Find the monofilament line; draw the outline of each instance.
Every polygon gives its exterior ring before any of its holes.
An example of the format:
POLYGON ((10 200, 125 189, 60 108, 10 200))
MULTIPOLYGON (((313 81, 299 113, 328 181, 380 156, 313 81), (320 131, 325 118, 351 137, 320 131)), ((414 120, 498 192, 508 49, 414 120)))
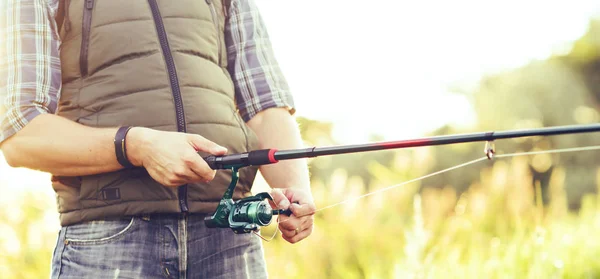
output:
MULTIPOLYGON (((474 164, 482 161, 489 160, 486 156, 481 158, 477 159, 461 164, 445 169, 416 178, 394 185, 377 190, 360 196, 355 197, 333 204, 326 206, 315 211, 315 213, 321 211, 354 201, 376 194, 412 183, 434 176, 454 170, 474 164)), ((587 147, 568 148, 562 149, 555 149, 539 151, 521 152, 495 155, 494 158, 503 158, 520 156, 555 153, 578 152, 582 151, 599 150, 600 146, 589 146, 587 147)))
MULTIPOLYGON (((474 164, 483 161, 489 160, 486 156, 481 158, 477 159, 461 164, 445 169, 416 178, 394 185, 377 190, 366 194, 348 199, 316 210, 315 213, 357 200, 376 194, 412 183, 434 176, 454 170, 474 164)), ((585 151, 600 150, 600 145, 596 146, 580 147, 573 148, 554 149, 538 151, 522 152, 503 154, 498 154, 494 155, 494 158, 505 158, 521 156, 557 153, 578 152, 585 151)), ((276 230, 273 235, 273 236, 268 239, 255 232, 259 237, 268 242, 273 239, 279 230, 279 224, 285 222, 290 219, 279 222, 279 218, 278 220, 276 230)))
POLYGON ((359 196, 348 199, 316 210, 315 212, 317 212, 337 206, 346 203, 354 201, 379 193, 393 189, 399 187, 415 182, 437 175, 457 169, 479 162, 487 159, 487 157, 484 157, 477 159, 458 165, 442 170, 403 182, 402 183, 390 186, 359 196))
POLYGON ((524 152, 505 154, 495 155, 496 158, 514 157, 519 156, 531 155, 544 154, 556 153, 577 152, 584 151, 599 150, 600 146, 589 146, 587 147, 580 147, 572 148, 556 149, 546 150, 536 151, 524 152))
POLYGON ((273 234, 270 238, 266 238, 261 235, 261 234, 255 231, 253 233, 256 235, 264 241, 269 242, 273 240, 276 236, 279 231, 279 227, 280 221, 279 223, 279 218, 277 218, 277 223, 276 228, 273 234))

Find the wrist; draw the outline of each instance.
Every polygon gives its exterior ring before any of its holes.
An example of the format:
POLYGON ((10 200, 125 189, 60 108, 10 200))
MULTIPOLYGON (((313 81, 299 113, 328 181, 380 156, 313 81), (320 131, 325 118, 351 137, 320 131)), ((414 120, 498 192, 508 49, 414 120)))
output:
POLYGON ((139 167, 143 166, 144 160, 144 155, 148 153, 145 150, 148 140, 147 142, 148 137, 147 134, 151 129, 140 127, 134 127, 129 130, 126 136, 125 140, 127 157, 133 166, 139 167))

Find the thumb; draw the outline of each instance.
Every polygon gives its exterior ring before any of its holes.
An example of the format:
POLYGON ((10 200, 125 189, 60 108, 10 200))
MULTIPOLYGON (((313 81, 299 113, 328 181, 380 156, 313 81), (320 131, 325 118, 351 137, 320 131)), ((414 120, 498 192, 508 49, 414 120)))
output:
POLYGON ((223 155, 228 152, 226 148, 215 143, 199 135, 189 135, 189 141, 192 146, 197 150, 195 151, 202 151, 207 152, 213 155, 223 155))
POLYGON ((290 201, 289 200, 280 189, 275 188, 271 191, 271 195, 273 198, 273 202, 277 208, 282 209, 288 209, 290 205, 290 201))

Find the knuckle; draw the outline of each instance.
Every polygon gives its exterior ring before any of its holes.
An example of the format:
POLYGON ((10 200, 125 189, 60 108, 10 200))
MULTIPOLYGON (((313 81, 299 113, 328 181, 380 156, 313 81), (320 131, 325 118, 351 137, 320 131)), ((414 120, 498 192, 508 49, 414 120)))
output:
POLYGON ((185 164, 189 166, 195 164, 197 159, 198 159, 196 154, 187 154, 183 156, 182 159, 185 164))
POLYGON ((208 169, 204 169, 201 174, 202 178, 206 179, 207 180, 213 180, 216 174, 216 171, 208 169))
POLYGON ((297 218, 292 218, 289 223, 290 223, 291 229, 294 230, 301 225, 301 221, 297 218))
POLYGON ((185 168, 180 167, 173 170, 173 177, 171 178, 179 178, 184 177, 186 176, 186 172, 185 168))
POLYGON ((179 184, 180 179, 176 175, 172 175, 167 178, 167 183, 171 186, 175 186, 179 184))
POLYGON ((165 179, 165 181, 163 183, 164 185, 169 186, 176 186, 176 185, 175 181, 174 181, 170 179, 165 179))
POLYGON ((314 218, 308 218, 306 222, 306 224, 312 227, 312 226, 314 223, 314 218))
POLYGON ((305 216, 309 215, 309 211, 305 208, 299 208, 296 213, 296 216, 301 217, 307 217, 305 216))
POLYGON ((296 228, 289 222, 285 222, 287 223, 281 223, 280 226, 282 229, 283 230, 292 230, 296 228))
POLYGON ((208 145, 207 144, 207 142, 206 138, 205 138, 201 136, 196 134, 193 139, 198 143, 204 146, 208 145))
POLYGON ((288 230, 282 231, 282 233, 288 238, 292 238, 294 234, 295 233, 288 230))
POLYGON ((286 230, 290 232, 290 233, 294 233, 295 229, 299 226, 297 226, 293 224, 288 223, 284 228, 286 230))

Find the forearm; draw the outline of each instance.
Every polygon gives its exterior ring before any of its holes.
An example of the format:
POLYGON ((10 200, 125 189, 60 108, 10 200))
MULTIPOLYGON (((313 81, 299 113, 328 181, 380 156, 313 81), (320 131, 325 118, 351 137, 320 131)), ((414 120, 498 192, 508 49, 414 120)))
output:
POLYGON ((8 139, 0 146, 8 163, 13 166, 39 170, 57 175, 75 176, 93 174, 114 171, 122 168, 116 158, 113 141, 117 128, 91 128, 55 115, 43 114, 35 118, 16 134, 8 139))
MULTIPOLYGON (((302 148, 303 144, 297 124, 294 117, 290 115, 287 110, 279 108, 273 108, 260 112, 248 122, 249 127, 257 134, 259 140, 260 148, 291 149, 302 148)), ((273 165, 265 165, 260 167, 261 174, 272 188, 302 188, 310 190, 310 184, 308 168, 306 159, 285 160, 273 165)))

